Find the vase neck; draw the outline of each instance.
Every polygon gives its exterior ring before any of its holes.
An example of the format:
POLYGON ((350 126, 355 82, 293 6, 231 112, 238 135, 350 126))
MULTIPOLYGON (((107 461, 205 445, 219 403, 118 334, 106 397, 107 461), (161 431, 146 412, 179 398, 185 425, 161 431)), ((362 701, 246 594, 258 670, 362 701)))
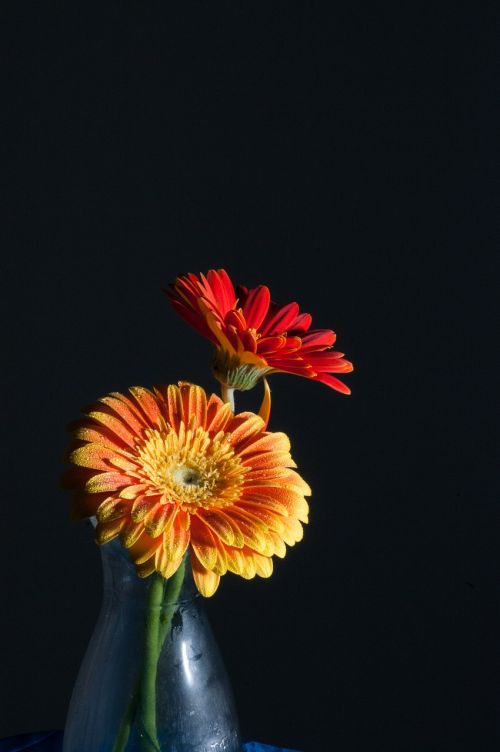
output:
MULTIPOLYGON (((126 549, 116 539, 100 547, 103 570, 103 590, 104 598, 114 602, 119 601, 130 605, 134 604, 141 607, 145 605, 148 593, 154 578, 164 579, 155 573, 145 578, 139 577, 126 549)), ((167 587, 171 580, 162 580, 165 584, 162 607, 193 601, 199 594, 194 582, 190 565, 186 565, 180 586, 174 589, 174 594, 171 594, 172 590, 167 587)))

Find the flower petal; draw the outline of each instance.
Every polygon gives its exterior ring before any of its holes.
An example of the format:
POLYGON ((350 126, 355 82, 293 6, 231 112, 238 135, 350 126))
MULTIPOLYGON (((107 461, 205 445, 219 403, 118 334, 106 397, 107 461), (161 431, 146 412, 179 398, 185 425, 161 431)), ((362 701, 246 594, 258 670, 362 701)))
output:
POLYGON ((323 383, 335 390, 339 392, 347 395, 351 395, 351 389, 342 382, 337 378, 329 374, 323 374, 315 378, 316 381, 323 383))
POLYGON ((169 529, 172 524, 179 509, 177 505, 173 504, 157 504, 146 515, 143 522, 146 532, 153 538, 155 538, 169 529))
POLYGON ((296 302, 292 302, 279 308, 273 315, 269 316, 262 327, 262 335, 269 335, 280 334, 288 330, 291 323, 296 320, 300 308, 296 302))
POLYGON ((88 480, 85 485, 86 492, 93 493, 115 491, 130 484, 130 479, 126 476, 116 472, 104 472, 95 475, 88 480))
POLYGON ((72 451, 69 457, 69 461, 80 466, 94 469, 108 471, 110 470, 109 459, 116 457, 116 449, 93 443, 89 443, 72 451))
POLYGON ((122 517, 120 518, 98 523, 95 532, 96 542, 101 545, 109 542, 119 535, 127 521, 126 517, 122 517))
POLYGON ((120 419, 101 409, 93 410, 88 414, 91 418, 111 431, 114 436, 122 441, 126 446, 133 448, 135 445, 135 437, 133 431, 126 427, 120 419))
POLYGON ((270 304, 270 292, 267 286, 261 285, 249 291, 248 295, 243 308, 243 312, 245 316, 248 328, 259 329, 268 312, 270 304))
POLYGON ((170 560, 177 560, 183 556, 190 542, 189 515, 183 511, 179 510, 172 525, 167 529, 163 535, 163 544, 166 554, 170 560), (184 518, 187 517, 187 522, 184 518))
POLYGON ((331 330, 322 329, 318 330, 314 330, 303 336, 302 341, 302 351, 305 352, 315 349, 322 349, 332 347, 336 340, 336 333, 331 330))
POLYGON ((136 387, 130 387, 130 391, 139 407, 144 415, 148 425, 158 427, 162 427, 162 411, 158 399, 153 392, 143 387, 136 387))
POLYGON ((121 518, 122 517, 127 514, 128 508, 128 504, 121 499, 116 497, 110 497, 101 503, 96 513, 97 520, 100 522, 104 522, 121 518))
POLYGON ((191 551, 190 559, 195 583, 200 593, 205 597, 211 597, 216 591, 220 582, 220 576, 211 571, 206 569, 201 563, 194 552, 195 551, 191 551))
POLYGON ((191 546, 201 564, 207 569, 213 569, 217 561, 217 549, 214 536, 208 527, 202 521, 198 516, 193 516, 191 522, 191 546))

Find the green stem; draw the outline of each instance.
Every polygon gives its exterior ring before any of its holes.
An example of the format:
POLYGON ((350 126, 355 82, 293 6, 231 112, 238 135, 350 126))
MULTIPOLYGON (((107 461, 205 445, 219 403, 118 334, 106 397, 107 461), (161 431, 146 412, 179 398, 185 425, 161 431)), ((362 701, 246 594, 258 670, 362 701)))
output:
POLYGON ((177 607, 180 593, 185 578, 186 559, 184 559, 178 570, 170 579, 166 580, 153 574, 157 582, 152 581, 149 590, 148 608, 146 618, 145 658, 142 676, 138 685, 134 690, 116 740, 112 752, 125 752, 137 706, 139 694, 141 695, 141 708, 142 722, 148 737, 144 740, 145 750, 160 750, 156 730, 156 693, 156 679, 157 667, 163 645, 171 625, 172 619, 177 607), (146 702, 153 711, 151 718, 149 713, 147 722, 144 711, 146 702), (153 656, 154 638, 157 632, 157 651, 153 656))
POLYGON ((224 402, 229 403, 233 412, 234 412, 235 408, 234 393, 234 388, 229 387, 225 384, 221 384, 221 396, 224 402))
POLYGON ((122 721, 117 738, 113 746, 112 752, 124 752, 129 738, 132 725, 133 716, 134 716, 136 708, 138 695, 137 688, 135 688, 132 695, 125 715, 122 721))
POLYGON ((158 646, 158 656, 160 656, 162 648, 171 625, 172 619, 174 614, 177 609, 180 592, 184 581, 186 566, 186 559, 185 557, 175 574, 165 582, 165 589, 163 602, 165 606, 161 618, 158 646))
POLYGON ((143 670, 140 682, 140 705, 142 728, 146 735, 144 749, 148 751, 152 750, 159 751, 160 747, 157 736, 156 717, 156 684, 158 661, 159 656, 158 645, 160 626, 161 607, 163 599, 163 585, 164 581, 162 577, 155 573, 151 577, 146 617, 144 652, 143 661, 143 670))

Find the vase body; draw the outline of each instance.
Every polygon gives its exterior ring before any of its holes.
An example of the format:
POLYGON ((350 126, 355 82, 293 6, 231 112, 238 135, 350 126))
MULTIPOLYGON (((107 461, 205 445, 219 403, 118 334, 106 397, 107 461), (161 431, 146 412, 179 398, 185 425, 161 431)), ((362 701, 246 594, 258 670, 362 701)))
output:
POLYGON ((174 600, 164 597, 155 607, 151 606, 151 588, 168 586, 156 574, 140 580, 126 552, 116 540, 101 547, 104 575, 103 601, 100 615, 84 659, 72 694, 64 736, 63 752, 241 752, 238 725, 231 688, 215 641, 205 614, 201 597, 197 593, 188 564, 174 600), (149 673, 145 672, 145 664, 151 664, 148 642, 151 636, 150 623, 157 628, 159 649, 149 673))

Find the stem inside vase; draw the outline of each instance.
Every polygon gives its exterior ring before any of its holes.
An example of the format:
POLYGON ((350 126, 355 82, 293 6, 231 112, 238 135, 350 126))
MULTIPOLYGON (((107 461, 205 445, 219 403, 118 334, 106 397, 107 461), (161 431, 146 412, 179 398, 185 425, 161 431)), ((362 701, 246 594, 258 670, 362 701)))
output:
POLYGON ((186 564, 185 558, 176 573, 167 580, 156 573, 151 574, 145 619, 144 652, 142 670, 138 685, 132 696, 113 748, 113 752, 125 752, 129 738, 135 713, 139 713, 141 748, 146 752, 162 752, 157 734, 156 699, 156 688, 158 664, 164 643, 172 624, 172 619, 177 609, 180 592, 184 581, 186 564))

